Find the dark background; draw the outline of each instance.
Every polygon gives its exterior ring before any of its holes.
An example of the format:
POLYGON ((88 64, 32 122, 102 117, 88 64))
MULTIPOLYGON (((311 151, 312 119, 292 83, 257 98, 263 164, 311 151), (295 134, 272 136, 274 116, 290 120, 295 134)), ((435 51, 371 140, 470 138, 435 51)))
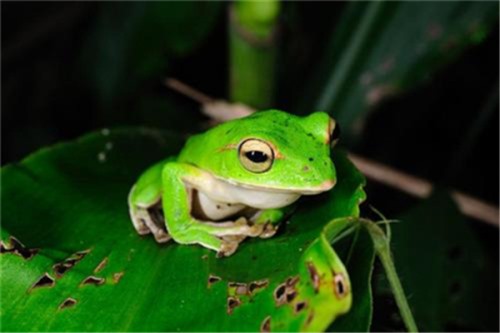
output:
MULTIPOLYGON (((132 70, 123 70, 126 74, 106 82, 109 68, 99 68, 92 61, 95 36, 103 29, 102 8, 110 4, 93 2, 77 3, 2 2, 2 90, 1 165, 18 161, 40 148, 62 141, 74 139, 88 132, 105 127, 124 126, 151 126, 175 130, 184 135, 202 130, 205 118, 199 114, 196 103, 165 88, 161 82, 167 75, 177 78, 214 97, 226 98, 228 72, 227 21, 225 8, 218 9, 213 27, 197 45, 187 52, 164 50, 165 64, 156 64, 154 73, 138 74, 132 70), (101 79, 102 86, 96 86, 96 77, 101 79), (116 84, 106 92, 108 82, 116 84)), ((454 188, 496 205, 499 199, 499 142, 498 83, 499 39, 498 22, 482 43, 468 48, 455 60, 443 66, 423 84, 383 101, 364 117, 364 129, 353 140, 344 142, 347 148, 359 154, 427 179, 444 188, 454 188)), ((342 2, 286 3, 283 8, 282 29, 283 47, 281 51, 282 65, 278 69, 276 108, 292 111, 312 78, 311 71, 323 54, 325 42, 347 6, 342 2)), ((418 200, 379 184, 369 183, 367 188, 369 203, 383 211, 386 216, 399 216, 415 205, 418 200)), ((498 278, 498 229, 470 219, 466 221, 496 264, 495 270, 498 278)), ((388 309, 394 310, 394 303, 381 296, 375 308, 374 329, 399 329, 401 323, 386 316, 388 309)), ((123 48, 110 55, 125 68, 134 66, 123 60, 123 48)), ((106 44, 111 51, 123 36, 118 30, 106 44)), ((477 329, 466 325, 451 326, 450 330, 477 329)), ((492 331, 499 327, 489 326, 492 331)))

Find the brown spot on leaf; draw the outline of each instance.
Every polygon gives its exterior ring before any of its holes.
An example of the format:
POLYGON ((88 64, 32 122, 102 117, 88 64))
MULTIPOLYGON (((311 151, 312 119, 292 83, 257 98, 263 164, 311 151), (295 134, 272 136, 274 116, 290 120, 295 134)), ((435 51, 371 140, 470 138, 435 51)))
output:
POLYGON ((124 272, 118 272, 113 274, 113 281, 116 285, 119 282, 124 274, 124 272))
POLYGON ((93 276, 89 276, 89 277, 82 281, 81 285, 101 285, 105 283, 105 279, 100 277, 93 276))
POLYGON ((218 276, 217 276, 210 274, 208 278, 208 288, 209 288, 215 283, 221 281, 221 278, 218 276))
POLYGON ((30 291, 36 288, 48 287, 51 288, 55 285, 55 280, 47 273, 46 273, 40 277, 30 288, 28 291, 30 291))
POLYGON ((287 286, 292 287, 294 287, 297 282, 299 281, 299 277, 297 276, 293 277, 291 277, 287 278, 286 282, 287 286))
POLYGON ((317 270, 313 263, 310 261, 307 262, 307 267, 309 274, 315 293, 318 293, 320 284, 320 278, 317 270))
POLYGON ((264 333, 269 332, 270 332, 271 328, 271 318, 270 316, 266 316, 268 317, 264 318, 263 322, 261 323, 260 332, 264 333))
POLYGON ((105 257, 96 267, 93 272, 96 273, 97 273, 103 270, 107 264, 108 262, 108 257, 105 257))
POLYGON ((78 301, 70 297, 69 297, 63 301, 59 307, 59 309, 62 309, 74 306, 77 302, 78 301))
POLYGON ((0 242, 0 252, 1 254, 8 253, 12 253, 18 255, 27 260, 31 259, 32 257, 38 253, 39 249, 31 249, 27 248, 16 238, 12 236, 9 237, 9 241, 6 245, 4 242, 0 242))
POLYGON ((244 285, 237 286, 235 291, 237 295, 246 295, 248 293, 248 289, 246 284, 242 284, 244 285))
POLYGON ((310 311, 305 324, 306 326, 310 325, 310 324, 314 318, 314 311, 312 310, 310 311))
POLYGON ((234 288, 235 292, 235 294, 240 295, 246 295, 248 292, 248 286, 246 283, 232 282, 231 282, 227 285, 231 288, 234 288))
POLYGON ((232 314, 235 308, 241 305, 241 300, 237 297, 235 297, 231 296, 227 298, 227 314, 232 314))

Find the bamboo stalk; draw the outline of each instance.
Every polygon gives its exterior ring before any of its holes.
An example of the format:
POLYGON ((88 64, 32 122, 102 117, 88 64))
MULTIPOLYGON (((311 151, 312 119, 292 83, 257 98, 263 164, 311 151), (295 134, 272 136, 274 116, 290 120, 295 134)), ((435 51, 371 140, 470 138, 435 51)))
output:
POLYGON ((280 4, 278 0, 259 1, 241 0, 231 4, 229 8, 229 37, 230 79, 229 90, 230 100, 246 104, 258 109, 270 107, 273 103, 275 80, 275 69, 277 52, 276 37, 277 26, 280 4))

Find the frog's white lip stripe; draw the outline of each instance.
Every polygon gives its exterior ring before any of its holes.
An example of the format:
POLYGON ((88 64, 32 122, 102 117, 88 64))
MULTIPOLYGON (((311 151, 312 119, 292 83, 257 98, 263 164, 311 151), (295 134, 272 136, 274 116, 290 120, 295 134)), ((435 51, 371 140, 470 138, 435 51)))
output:
POLYGON ((239 187, 267 192, 286 193, 295 193, 303 195, 313 195, 321 193, 329 190, 333 188, 336 182, 335 180, 328 180, 322 183, 320 186, 307 188, 298 188, 290 187, 284 188, 269 186, 264 187, 264 186, 255 185, 242 183, 231 179, 224 179, 213 175, 217 179, 239 187))

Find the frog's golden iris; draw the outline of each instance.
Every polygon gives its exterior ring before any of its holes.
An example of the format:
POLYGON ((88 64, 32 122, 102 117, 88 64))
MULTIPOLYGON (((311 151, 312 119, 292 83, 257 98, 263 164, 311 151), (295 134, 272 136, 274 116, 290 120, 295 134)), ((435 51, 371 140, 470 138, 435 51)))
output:
POLYGON ((274 160, 274 152, 268 143, 257 139, 247 139, 242 142, 239 146, 239 157, 240 161, 245 168, 246 169, 251 172, 258 173, 264 172, 270 169, 274 160))

